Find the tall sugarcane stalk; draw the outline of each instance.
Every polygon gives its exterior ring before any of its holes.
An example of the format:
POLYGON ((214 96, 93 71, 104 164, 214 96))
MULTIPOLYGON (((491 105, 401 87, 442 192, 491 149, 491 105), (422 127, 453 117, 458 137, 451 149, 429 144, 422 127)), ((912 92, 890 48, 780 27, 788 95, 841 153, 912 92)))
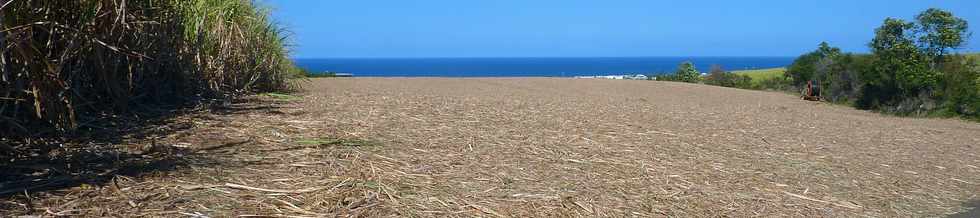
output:
POLYGON ((249 0, 149 0, 137 1, 115 0, 0 0, 0 74, 0 123, 10 124, 0 126, 0 138, 33 129, 51 128, 59 132, 67 132, 107 114, 127 113, 133 104, 157 104, 166 102, 194 100, 197 96, 226 97, 257 91, 275 91, 293 88, 290 79, 300 73, 289 59, 283 36, 284 32, 268 20, 268 12, 249 0))

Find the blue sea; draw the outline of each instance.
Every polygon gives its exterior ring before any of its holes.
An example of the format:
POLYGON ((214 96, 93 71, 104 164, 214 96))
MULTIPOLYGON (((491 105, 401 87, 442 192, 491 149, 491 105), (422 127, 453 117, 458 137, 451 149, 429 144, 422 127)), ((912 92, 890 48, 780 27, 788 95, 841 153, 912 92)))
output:
POLYGON ((720 65, 724 69, 729 71, 783 67, 789 65, 795 57, 651 57, 579 58, 574 58, 338 58, 316 59, 296 59, 297 65, 313 72, 326 72, 351 73, 356 77, 561 77, 634 74, 656 75, 673 72, 679 64, 685 61, 692 61, 700 72, 708 72, 712 65, 720 65))

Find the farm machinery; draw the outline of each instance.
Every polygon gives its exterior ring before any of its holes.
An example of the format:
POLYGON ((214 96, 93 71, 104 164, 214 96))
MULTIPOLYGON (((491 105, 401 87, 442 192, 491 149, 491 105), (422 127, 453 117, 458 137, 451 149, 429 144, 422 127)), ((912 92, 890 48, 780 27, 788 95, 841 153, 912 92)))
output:
POLYGON ((801 99, 805 100, 814 101, 820 101, 821 99, 821 89, 819 85, 819 84, 812 80, 808 81, 805 87, 801 90, 801 99))

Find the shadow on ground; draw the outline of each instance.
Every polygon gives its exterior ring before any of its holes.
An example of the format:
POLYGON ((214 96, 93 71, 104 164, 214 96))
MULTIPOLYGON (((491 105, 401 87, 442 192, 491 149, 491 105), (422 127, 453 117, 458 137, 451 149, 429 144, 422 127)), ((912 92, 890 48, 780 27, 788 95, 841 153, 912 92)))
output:
POLYGON ((964 207, 971 208, 970 210, 963 212, 955 214, 952 214, 947 217, 952 218, 975 218, 980 217, 980 199, 976 200, 974 200, 966 203, 965 202, 964 207))
MULTIPOLYGON (((149 112, 105 119, 101 121, 89 123, 79 131, 66 137, 40 137, 16 139, 0 139, 0 195, 0 199, 7 199, 14 202, 24 202, 39 194, 85 186, 102 186, 120 176, 137 177, 151 173, 172 171, 193 163, 206 162, 206 157, 195 152, 239 146, 248 142, 204 139, 213 142, 211 146, 195 150, 163 139, 172 134, 182 134, 193 131, 194 120, 211 119, 209 115, 224 115, 256 112, 263 113, 275 113, 279 107, 274 102, 258 100, 209 105, 204 108, 183 108, 155 109, 149 112)), ((14 204, 0 204, 0 211, 11 210, 14 204)))
POLYGON ((64 137, 54 136, 38 136, 0 141, 7 150, 0 155, 0 166, 3 170, 0 174, 0 197, 8 197, 12 195, 29 195, 33 193, 87 184, 103 183, 116 175, 138 175, 145 171, 169 170, 178 165, 178 161, 162 152, 152 149, 155 138, 175 132, 189 129, 191 125, 167 123, 182 112, 179 108, 153 110, 121 117, 100 119, 96 122, 86 122, 79 130, 64 137), (115 146, 130 141, 145 141, 150 141, 145 150, 143 145, 133 149, 141 152, 130 152, 115 146))

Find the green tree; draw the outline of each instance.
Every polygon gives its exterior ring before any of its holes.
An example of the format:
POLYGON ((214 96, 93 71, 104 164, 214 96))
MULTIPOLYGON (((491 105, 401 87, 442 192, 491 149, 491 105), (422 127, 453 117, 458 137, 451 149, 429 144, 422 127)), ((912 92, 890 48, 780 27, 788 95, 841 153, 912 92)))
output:
POLYGON ((813 75, 816 70, 816 64, 820 59, 819 52, 811 52, 804 54, 795 59, 791 65, 787 67, 787 70, 784 75, 792 80, 792 85, 797 86, 804 84, 808 81, 812 79, 813 75))
POLYGON ((967 38, 971 35, 968 31, 968 25, 967 21, 961 18, 954 16, 951 12, 935 8, 930 8, 917 15, 915 18, 917 22, 918 40, 919 45, 926 54, 930 57, 934 63, 939 63, 944 55, 950 50, 962 47, 967 38))
POLYGON ((683 82, 694 83, 701 81, 701 77, 700 72, 697 71, 694 64, 689 61, 685 61, 679 65, 677 71, 674 72, 678 80, 683 82))
POLYGON ((871 50, 876 57, 874 71, 866 81, 875 85, 893 86, 904 94, 916 94, 916 92, 934 85, 936 81, 937 73, 929 69, 928 65, 929 61, 927 56, 921 52, 914 42, 912 31, 915 25, 899 19, 887 18, 881 27, 877 28, 875 37, 870 44, 871 50))
POLYGON ((861 71, 860 78, 863 82, 856 106, 867 109, 881 108, 881 106, 895 106, 907 99, 917 97, 921 92, 934 88, 936 84, 938 73, 930 68, 930 60, 915 43, 914 23, 904 21, 900 19, 888 18, 875 31, 875 36, 869 45, 872 51, 871 68, 861 71))
POLYGON ((830 46, 827 42, 822 42, 818 45, 818 49, 817 51, 821 56, 822 57, 833 57, 837 56, 841 54, 841 50, 839 48, 830 46))
POLYGON ((827 42, 821 42, 817 50, 804 54, 797 58, 787 69, 785 73, 786 77, 791 78, 794 86, 801 86, 807 83, 807 81, 818 79, 818 74, 826 74, 821 72, 825 70, 828 63, 823 63, 841 54, 841 50, 835 47, 831 47, 827 42))

